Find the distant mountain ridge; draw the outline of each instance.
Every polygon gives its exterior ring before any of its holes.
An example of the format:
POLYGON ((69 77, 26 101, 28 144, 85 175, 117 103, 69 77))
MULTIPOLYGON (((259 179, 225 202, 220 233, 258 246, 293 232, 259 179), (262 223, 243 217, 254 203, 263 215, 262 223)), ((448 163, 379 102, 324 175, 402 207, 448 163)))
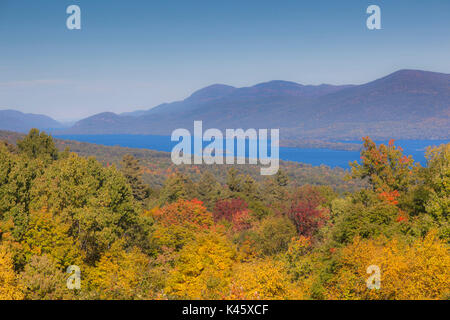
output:
POLYGON ((275 80, 250 87, 237 88, 218 84, 207 87, 195 92, 183 101, 162 104, 149 110, 119 115, 110 113, 97 115, 82 120, 65 132, 80 134, 169 134, 176 128, 192 128, 193 120, 202 120, 205 127, 223 128, 280 128, 285 138, 297 138, 302 137, 332 139, 346 139, 359 138, 366 134, 381 138, 391 137, 404 138, 448 138, 450 123, 450 75, 446 74, 416 70, 400 70, 377 80, 361 85, 303 85, 293 82, 275 80))
POLYGON ((5 130, 21 132, 26 132, 33 128, 43 129, 48 129, 63 128, 63 125, 57 121, 47 116, 38 114, 24 113, 18 111, 12 110, 0 110, 0 129, 5 130))
POLYGON ((369 135, 375 138, 449 139, 450 129, 450 74, 413 70, 401 70, 362 85, 304 85, 293 82, 278 80, 262 83, 249 87, 238 88, 221 84, 215 84, 196 91, 184 100, 159 105, 148 110, 142 110, 120 114, 108 112, 97 114, 79 121, 70 128, 56 131, 61 134, 149 134, 170 135, 175 128, 185 128, 192 130, 193 120, 202 120, 205 128, 280 128, 282 139, 358 139, 362 136, 369 135))

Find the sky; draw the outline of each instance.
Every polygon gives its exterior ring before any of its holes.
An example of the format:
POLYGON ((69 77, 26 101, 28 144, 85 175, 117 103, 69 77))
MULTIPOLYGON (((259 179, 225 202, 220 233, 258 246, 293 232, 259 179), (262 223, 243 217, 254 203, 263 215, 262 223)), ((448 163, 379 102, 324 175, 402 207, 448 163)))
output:
POLYGON ((45 114, 62 121, 74 120, 109 110, 116 113, 150 108, 164 102, 181 100, 200 88, 217 83, 241 87, 272 80, 294 81, 303 84, 360 84, 382 77, 400 69, 416 69, 450 73, 450 1, 446 0, 313 0, 257 0, 178 0, 0 0, 0 109, 15 109, 23 112, 45 114), (75 4, 81 8, 81 30, 70 30, 66 27, 67 7, 75 4), (381 8, 381 30, 370 30, 366 27, 367 7, 374 4, 381 8))

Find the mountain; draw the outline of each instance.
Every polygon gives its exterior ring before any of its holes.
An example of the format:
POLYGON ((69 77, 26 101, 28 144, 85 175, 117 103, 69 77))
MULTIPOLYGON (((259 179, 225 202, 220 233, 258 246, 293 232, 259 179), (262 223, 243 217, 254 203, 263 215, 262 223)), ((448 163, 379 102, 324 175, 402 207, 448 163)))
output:
POLYGON ((438 138, 445 139, 449 137, 450 119, 450 74, 413 70, 400 70, 382 78, 360 85, 303 85, 293 82, 276 80, 247 87, 239 88, 218 84, 207 87, 195 92, 183 101, 162 104, 151 109, 125 114, 103 113, 80 121, 63 133, 70 134, 156 134, 167 135, 177 128, 185 128, 192 130, 193 120, 202 120, 205 128, 280 128, 283 139, 315 138, 326 139, 358 139, 364 135, 370 135, 376 138, 438 138))
POLYGON ((206 87, 195 92, 188 98, 181 102, 175 102, 170 104, 166 103, 157 106, 148 110, 140 110, 132 112, 128 112, 120 114, 122 116, 131 116, 138 117, 150 114, 156 113, 163 112, 169 109, 173 110, 178 106, 182 109, 186 109, 191 105, 200 104, 218 99, 223 97, 233 92, 236 88, 231 86, 220 84, 215 84, 210 86, 206 87), (171 105, 171 107, 167 108, 168 105, 171 105))
POLYGON ((12 110, 0 110, 0 129, 5 130, 15 131, 22 132, 28 132, 31 128, 46 129, 61 128, 64 126, 55 120, 47 116, 38 114, 26 114, 18 111, 12 110))

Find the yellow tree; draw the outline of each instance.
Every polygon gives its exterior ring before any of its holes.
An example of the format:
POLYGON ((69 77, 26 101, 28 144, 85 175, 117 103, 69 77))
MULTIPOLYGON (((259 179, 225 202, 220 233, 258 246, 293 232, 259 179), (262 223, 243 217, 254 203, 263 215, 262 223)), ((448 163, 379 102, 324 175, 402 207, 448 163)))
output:
POLYGON ((72 264, 81 264, 82 254, 74 240, 69 234, 70 225, 64 224, 60 216, 55 216, 44 209, 40 211, 33 211, 30 215, 27 231, 25 232, 22 243, 25 255, 28 258, 34 255, 40 255, 47 254, 53 258, 56 262, 58 267, 63 269, 72 264))
POLYGON ((369 240, 363 240, 356 238, 352 244, 342 249, 338 264, 338 270, 327 286, 327 298, 334 299, 436 299, 445 298, 450 292, 450 258, 448 246, 436 236, 436 231, 432 231, 425 238, 416 240, 414 244, 410 245, 395 239, 389 241, 385 239, 369 240), (367 268, 372 265, 378 266, 380 270, 380 289, 368 289, 366 282, 370 275, 367 272, 367 268))
POLYGON ((215 232, 211 232, 206 234, 200 234, 194 241, 189 243, 180 251, 180 255, 174 269, 169 276, 166 292, 168 296, 177 298, 192 299, 217 299, 222 297, 229 285, 232 273, 232 266, 236 259, 236 252, 234 247, 224 236, 215 232))
POLYGON ((23 294, 18 285, 16 275, 13 269, 12 259, 10 254, 4 245, 0 245, 0 300, 18 300, 23 299, 23 294))
POLYGON ((294 299, 303 299, 304 297, 301 291, 296 288, 294 284, 290 282, 284 263, 281 261, 276 261, 270 258, 237 264, 234 269, 232 282, 227 299, 273 300, 294 299))
POLYGON ((150 291, 151 285, 149 267, 150 259, 137 248, 133 248, 127 251, 123 249, 123 243, 119 241, 113 244, 110 250, 105 253, 95 267, 88 271, 88 283, 89 289, 93 291, 97 298, 102 299, 114 300, 125 299, 146 299, 152 296, 150 291))

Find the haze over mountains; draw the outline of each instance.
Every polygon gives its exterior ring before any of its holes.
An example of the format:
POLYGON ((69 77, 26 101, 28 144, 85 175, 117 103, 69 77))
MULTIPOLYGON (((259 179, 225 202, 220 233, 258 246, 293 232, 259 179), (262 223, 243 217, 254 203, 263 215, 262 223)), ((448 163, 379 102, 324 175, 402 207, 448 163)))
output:
POLYGON ((45 115, 33 114, 28 113, 28 114, 13 110, 0 110, 0 129, 19 132, 28 132, 31 128, 48 129, 54 129, 63 128, 63 125, 55 120, 45 115))
POLYGON ((220 84, 210 86, 197 91, 183 101, 162 104, 151 109, 119 114, 105 112, 80 120, 70 128, 64 129, 49 118, 37 118, 33 115, 24 115, 26 119, 20 117, 4 119, 4 111, 0 113, 0 129, 23 131, 30 125, 40 128, 47 128, 53 124, 54 132, 61 134, 149 134, 170 135, 175 128, 185 128, 192 131, 193 120, 202 120, 204 128, 281 128, 281 139, 315 138, 320 139, 358 139, 362 136, 369 135, 375 138, 448 139, 450 130, 450 74, 438 73, 414 70, 401 70, 380 79, 361 85, 302 85, 297 83, 284 81, 271 81, 250 87, 238 88, 220 84))

